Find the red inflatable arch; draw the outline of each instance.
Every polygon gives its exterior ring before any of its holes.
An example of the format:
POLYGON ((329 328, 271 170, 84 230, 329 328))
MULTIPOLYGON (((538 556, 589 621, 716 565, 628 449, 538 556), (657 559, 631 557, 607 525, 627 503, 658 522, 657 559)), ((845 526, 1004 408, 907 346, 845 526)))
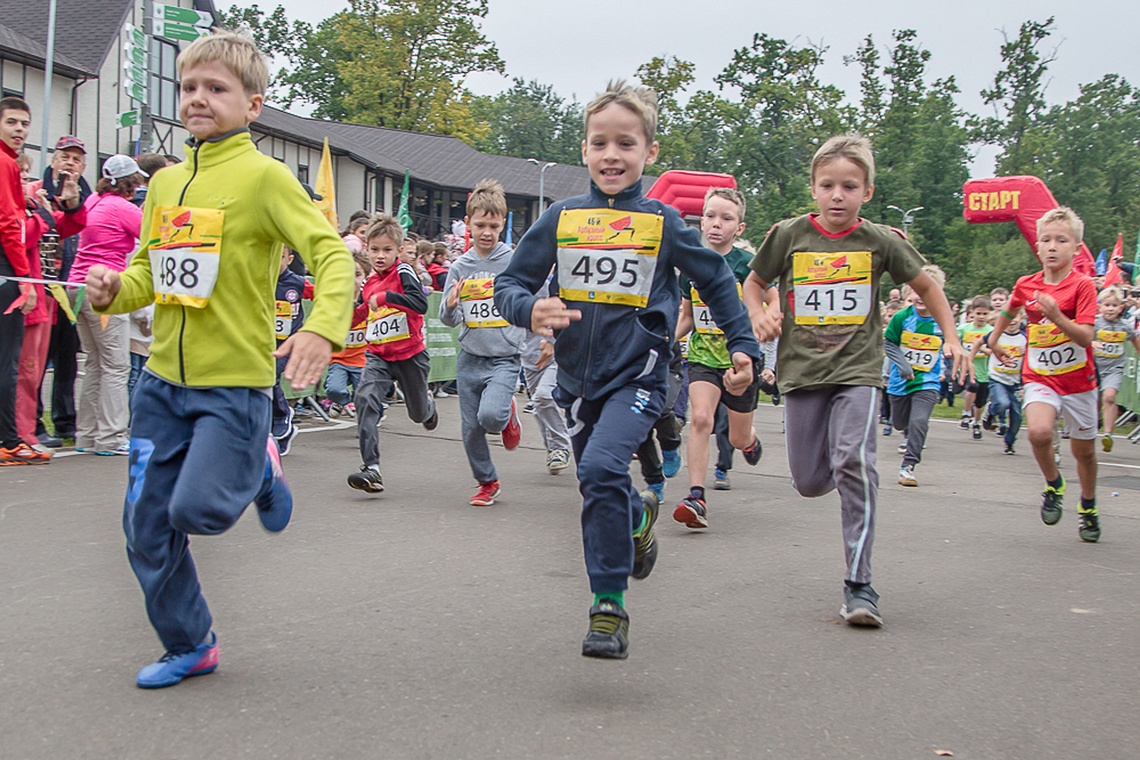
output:
MULTIPOLYGON (((1033 251, 1037 250, 1036 221, 1046 212, 1059 206, 1057 202, 1043 181, 1035 176, 1012 176, 969 180, 964 185, 964 218, 970 223, 1015 222, 1033 251)), ((1074 270, 1089 276, 1095 275, 1095 262, 1084 241, 1074 260, 1074 270)))
POLYGON ((660 175, 647 194, 647 197, 657 199, 677 209, 683 217, 698 217, 702 216, 705 194, 710 187, 721 187, 736 188, 737 184, 733 175, 714 173, 678 170, 669 170, 660 175))

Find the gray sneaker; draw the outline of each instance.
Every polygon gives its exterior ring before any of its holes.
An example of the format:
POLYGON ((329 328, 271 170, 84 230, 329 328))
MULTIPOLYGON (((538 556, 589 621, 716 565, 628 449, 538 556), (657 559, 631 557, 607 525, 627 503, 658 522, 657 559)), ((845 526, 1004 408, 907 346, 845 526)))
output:
POLYGON ((848 586, 844 586, 845 604, 841 607, 840 614, 844 621, 853 626, 881 627, 884 623, 877 607, 879 596, 868 583, 853 589, 848 586))

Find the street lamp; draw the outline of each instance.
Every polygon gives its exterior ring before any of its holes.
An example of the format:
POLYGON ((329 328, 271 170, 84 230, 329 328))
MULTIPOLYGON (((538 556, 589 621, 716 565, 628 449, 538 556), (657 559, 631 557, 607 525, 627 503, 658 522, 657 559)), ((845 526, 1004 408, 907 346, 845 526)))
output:
POLYGON ((908 230, 909 226, 914 222, 914 213, 923 210, 924 206, 915 207, 905 211, 899 207, 894 205, 888 205, 887 208, 897 211, 902 215, 903 232, 909 239, 908 230))
POLYGON ((556 165, 556 162, 548 162, 543 165, 538 159, 528 157, 527 161, 537 166, 541 166, 540 170, 538 215, 541 216, 545 209, 544 182, 544 175, 546 170, 551 167, 556 165))

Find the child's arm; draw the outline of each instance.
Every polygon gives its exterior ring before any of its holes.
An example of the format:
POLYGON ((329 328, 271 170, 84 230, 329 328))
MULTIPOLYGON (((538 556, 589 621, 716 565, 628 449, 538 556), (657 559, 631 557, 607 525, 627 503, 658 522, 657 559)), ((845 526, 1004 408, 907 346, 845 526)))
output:
POLYGON ((764 281, 754 272, 750 272, 743 286, 743 299, 749 314, 755 336, 762 342, 772 340, 779 336, 781 331, 782 315, 780 309, 778 288, 772 286, 764 281))
POLYGON ((681 301, 680 310, 674 340, 680 340, 689 334, 694 329, 694 320, 692 300, 682 297, 681 301))
POLYGON ((1000 337, 1008 327, 1012 318, 1003 311, 999 313, 993 329, 985 339, 994 357, 1005 366, 1013 366, 1015 361, 1001 346, 999 341, 1000 337))
POLYGON ((913 378, 913 369, 906 359, 900 343, 902 330, 903 319, 901 311, 891 318, 884 332, 884 350, 886 355, 904 379, 909 380, 913 378))
POLYGON ((1079 324, 1062 313, 1056 301, 1051 295, 1038 292, 1035 296, 1039 310, 1072 341, 1082 347, 1089 347, 1093 340, 1095 333, 1093 324, 1079 324))
POLYGON ((506 270, 495 278, 494 303, 505 319, 515 325, 527 328, 538 334, 551 337, 554 329, 562 329, 581 318, 581 310, 569 309, 561 299, 555 296, 541 297, 535 295, 543 285, 555 264, 557 256, 557 225, 562 209, 561 202, 550 207, 521 238, 506 270))
POLYGON ((952 360, 952 376, 961 379, 966 378, 968 370, 965 352, 958 338, 957 329, 949 303, 941 287, 924 271, 907 283, 923 300, 924 304, 943 332, 944 344, 952 360))
POLYGON ((441 301, 438 315, 441 322, 449 327, 456 327, 463 321, 462 311, 459 307, 459 295, 466 278, 458 276, 459 266, 453 265, 448 271, 443 290, 444 297, 441 301))
POLYGON ((428 306, 427 298, 416 274, 410 265, 399 264, 397 270, 404 293, 400 293, 393 291, 380 291, 372 297, 376 306, 388 305, 396 307, 405 311, 425 314, 428 306))

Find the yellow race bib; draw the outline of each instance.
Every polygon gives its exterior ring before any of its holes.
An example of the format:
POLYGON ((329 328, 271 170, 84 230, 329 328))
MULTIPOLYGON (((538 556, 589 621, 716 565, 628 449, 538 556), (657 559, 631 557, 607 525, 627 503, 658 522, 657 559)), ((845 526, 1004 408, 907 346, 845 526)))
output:
POLYGON ((459 297, 465 324, 469 328, 507 327, 509 323, 502 317, 493 300, 494 291, 493 278, 465 279, 459 297))
POLYGON ((934 367, 938 360, 942 345, 942 338, 936 335, 917 333, 904 330, 900 338, 900 345, 903 351, 904 357, 915 373, 928 372, 934 367))
POLYGON ((218 209, 205 209, 182 206, 158 206, 153 211, 148 245, 156 304, 175 304, 203 309, 208 303, 218 277, 224 217, 225 211, 218 209))
POLYGON ((1094 355, 1101 358, 1113 359, 1122 357, 1124 354, 1124 344, 1126 337, 1125 331, 1101 330, 1097 331, 1095 340, 1102 344, 1100 348, 1094 348, 1094 355))
POLYGON ((566 301, 592 302, 639 307, 647 305, 661 243, 664 218, 656 214, 605 209, 574 209, 562 211, 557 228, 559 295, 566 301))
POLYGON ((796 252, 793 256, 793 286, 795 321, 796 325, 821 325, 828 324, 859 325, 864 323, 871 310, 872 302, 872 253, 868 251, 835 253, 796 252))
POLYGON ((1086 366, 1086 351, 1075 344, 1054 324, 1029 324, 1028 339, 1028 360, 1030 368, 1039 375, 1055 375, 1064 374, 1078 370, 1086 366))

